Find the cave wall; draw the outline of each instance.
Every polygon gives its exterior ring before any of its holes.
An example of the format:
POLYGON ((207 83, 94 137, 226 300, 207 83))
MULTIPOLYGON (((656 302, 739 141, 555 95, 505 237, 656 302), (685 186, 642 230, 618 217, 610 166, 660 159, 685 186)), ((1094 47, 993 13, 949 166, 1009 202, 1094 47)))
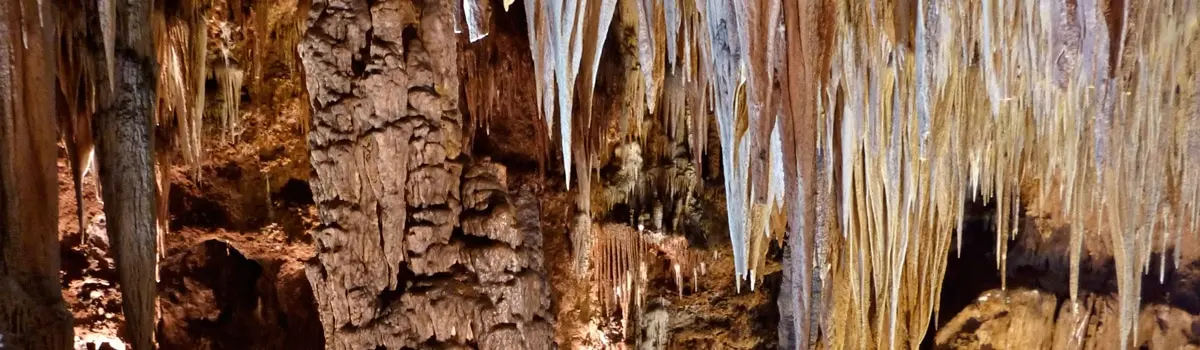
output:
POLYGON ((540 267, 540 233, 517 230, 513 206, 508 199, 504 166, 471 160, 462 150, 463 118, 459 109, 458 38, 454 31, 455 8, 444 2, 401 1, 313 1, 308 29, 299 47, 313 112, 313 128, 309 136, 313 168, 312 187, 321 222, 315 233, 319 261, 308 269, 324 330, 327 348, 339 349, 468 346, 484 348, 550 348, 549 291, 540 267))

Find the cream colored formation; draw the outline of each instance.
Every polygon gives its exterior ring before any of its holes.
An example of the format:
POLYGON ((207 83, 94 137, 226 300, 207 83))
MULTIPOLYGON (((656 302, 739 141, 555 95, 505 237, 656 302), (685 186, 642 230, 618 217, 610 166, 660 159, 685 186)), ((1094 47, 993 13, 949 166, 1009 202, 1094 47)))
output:
POLYGON ((815 25, 788 26, 780 0, 525 1, 542 113, 550 131, 557 116, 567 179, 574 163, 580 185, 590 182, 592 149, 572 142, 608 126, 592 124, 591 101, 602 47, 613 19, 637 22, 636 51, 642 88, 626 98, 640 107, 614 119, 642 120, 648 113, 689 128, 692 156, 699 163, 709 111, 714 115, 719 132, 729 223, 737 280, 753 279, 751 229, 768 225, 750 222, 755 206, 792 210, 790 227, 838 234, 822 235, 803 250, 828 252, 828 265, 815 267, 828 297, 811 302, 831 312, 811 323, 822 327, 821 341, 838 347, 916 347, 938 307, 941 282, 952 245, 961 249, 964 202, 982 200, 996 207, 997 264, 1003 276, 1009 239, 1019 234, 1023 207, 1042 208, 1070 226, 1071 302, 1078 298, 1079 262, 1085 237, 1106 237, 1116 261, 1123 348, 1134 328, 1140 299, 1140 274, 1149 273, 1151 252, 1160 252, 1164 270, 1167 249, 1200 230, 1200 2, 1193 0, 1146 2, 991 0, 969 2, 941 0, 834 2, 800 1, 803 17, 831 30, 828 39, 796 30, 815 25), (784 189, 804 191, 806 182, 828 201, 825 227, 795 222, 817 206, 785 205, 784 189), (788 81, 787 45, 800 45, 810 55, 807 82, 788 81), (776 88, 812 94, 809 115, 778 105, 776 88), (787 118, 816 119, 814 135, 778 135, 787 118), (819 151, 806 157, 775 157, 803 137, 816 138, 819 151), (805 159, 824 165, 822 183, 810 173, 788 176, 805 159), (765 149, 772 157, 751 157, 757 149, 765 149), (584 115, 573 115, 577 96, 584 115), (812 92, 795 87, 819 83, 812 92))
POLYGON ((600 310, 619 315, 621 333, 627 336, 632 317, 645 311, 646 300, 652 296, 648 287, 650 268, 663 263, 670 265, 678 295, 682 296, 687 288, 694 294, 699 288, 698 279, 704 275, 702 259, 695 250, 689 248, 688 242, 680 236, 668 236, 641 231, 622 224, 608 224, 603 226, 596 224, 590 231, 593 235, 593 241, 590 251, 591 259, 595 264, 588 277, 595 288, 597 302, 600 310), (691 278, 690 289, 686 281, 691 278))

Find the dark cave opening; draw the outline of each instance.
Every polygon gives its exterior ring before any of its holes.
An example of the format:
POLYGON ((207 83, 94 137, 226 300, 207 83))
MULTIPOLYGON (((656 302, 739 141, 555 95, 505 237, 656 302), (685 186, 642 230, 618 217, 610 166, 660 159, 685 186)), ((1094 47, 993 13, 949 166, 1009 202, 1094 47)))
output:
POLYGON ((306 279, 290 277, 279 260, 253 260, 229 243, 213 239, 192 246, 185 251, 167 258, 170 262, 164 265, 161 282, 159 287, 162 313, 159 323, 160 345, 162 349, 189 349, 194 348, 237 349, 252 345, 258 348, 294 348, 299 349, 318 348, 323 343, 312 293, 306 279))
POLYGON ((207 340, 213 348, 232 348, 239 344, 253 344, 257 331, 248 331, 258 328, 260 294, 256 287, 257 281, 263 274, 263 267, 258 263, 245 257, 240 251, 226 243, 216 240, 209 240, 195 246, 178 257, 180 264, 168 264, 163 270, 160 285, 163 315, 159 325, 162 348, 188 348, 190 341, 207 340))
MULTIPOLYGON (((933 348, 937 331, 975 302, 986 291, 1002 288, 1001 277, 996 261, 995 207, 992 203, 968 202, 964 209, 963 238, 961 256, 956 247, 957 241, 953 242, 947 257, 948 262, 941 288, 941 303, 936 322, 931 322, 921 345, 923 349, 933 348)), ((1062 228, 1052 232, 1037 232, 1034 218, 1022 214, 1019 220, 1020 230, 1016 237, 1010 238, 1007 259, 1007 287, 1009 291, 1027 289, 1051 293, 1057 298, 1056 311, 1070 301, 1069 287, 1070 276, 1069 233, 1062 228)), ((1151 251, 1149 267, 1137 277, 1141 279, 1141 309, 1153 304, 1165 304, 1194 314, 1200 311, 1200 263, 1193 262, 1183 266, 1175 266, 1172 260, 1176 247, 1168 247, 1165 252, 1151 251), (1167 263, 1162 282, 1158 281, 1162 262, 1167 263)), ((1116 298, 1119 292, 1114 258, 1108 255, 1089 253, 1085 242, 1080 262, 1079 289, 1080 303, 1088 295, 1116 298)), ((977 320, 971 319, 958 333, 973 333, 971 326, 978 327, 977 320)), ((1104 244, 1111 244, 1090 232, 1084 239, 1102 240, 1104 244)), ((1156 242, 1153 249, 1159 249, 1156 242)))
POLYGON ((309 183, 299 179, 291 178, 271 197, 285 207, 301 207, 315 204, 313 197, 313 193, 309 183))
POLYGON ((229 216, 225 207, 217 198, 189 193, 185 187, 172 182, 169 194, 169 205, 172 217, 170 230, 178 230, 184 227, 195 227, 212 228, 223 227, 229 223, 229 216))
MULTIPOLYGON (((996 211, 994 205, 971 201, 964 206, 964 211, 961 253, 958 249, 959 243, 956 236, 947 255, 948 260, 940 294, 941 305, 936 317, 936 322, 932 320, 921 345, 922 349, 931 349, 938 330, 969 305, 983 292, 1001 287, 1000 273, 996 263, 996 239, 994 219, 996 211)), ((1009 288, 1013 287, 1010 279, 1009 288)))

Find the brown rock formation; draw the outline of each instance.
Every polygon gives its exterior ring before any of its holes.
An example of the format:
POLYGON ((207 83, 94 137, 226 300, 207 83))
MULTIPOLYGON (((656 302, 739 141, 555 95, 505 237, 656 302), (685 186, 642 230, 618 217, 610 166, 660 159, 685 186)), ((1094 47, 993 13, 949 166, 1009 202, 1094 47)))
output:
POLYGON ((49 6, 40 1, 23 0, 0 3, 0 255, 0 348, 65 349, 71 342, 70 316, 66 311, 57 282, 60 265, 56 232, 57 196, 55 192, 55 149, 54 67, 48 63, 53 52, 51 42, 53 24, 49 6))
POLYGON ((309 14, 310 28, 300 47, 313 109, 314 127, 309 137, 314 168, 313 191, 322 222, 317 232, 318 262, 308 269, 325 331, 326 347, 338 349, 425 347, 550 348, 548 287, 541 269, 540 232, 515 226, 520 213, 509 198, 503 165, 473 161, 462 152, 463 118, 459 110, 458 39, 454 31, 455 8, 444 2, 413 3, 408 1, 339 3, 315 1, 309 14))
POLYGON ((109 99, 103 98, 96 119, 97 149, 102 189, 104 193, 106 216, 121 288, 129 341, 135 349, 150 349, 155 346, 157 255, 156 187, 153 156, 154 138, 152 126, 155 67, 152 36, 148 21, 151 10, 151 0, 127 0, 116 4, 116 27, 108 30, 116 30, 115 76, 110 76, 116 87, 109 99))

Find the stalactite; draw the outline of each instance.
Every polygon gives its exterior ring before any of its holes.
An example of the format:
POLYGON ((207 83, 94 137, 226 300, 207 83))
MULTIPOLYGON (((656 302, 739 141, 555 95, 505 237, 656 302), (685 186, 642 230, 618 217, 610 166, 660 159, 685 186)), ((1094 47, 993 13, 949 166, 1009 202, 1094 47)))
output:
MULTIPOLYGON (((1140 87, 1124 87, 1136 96, 1164 96, 1165 100, 1130 101, 1141 110, 1117 108, 1115 114, 1141 113, 1124 118, 1126 127, 1108 127, 1113 89, 1108 79, 1106 29, 1096 2, 1083 1, 1067 22, 1052 20, 1050 6, 1019 2, 984 2, 979 9, 941 2, 918 6, 918 65, 915 97, 905 78, 894 80, 900 87, 897 103, 886 106, 888 90, 878 91, 875 84, 888 84, 887 65, 860 60, 872 51, 873 28, 858 24, 881 19, 852 6, 837 26, 842 47, 835 57, 834 81, 847 93, 842 115, 842 173, 849 181, 843 181, 841 221, 851 250, 862 249, 846 271, 850 290, 864 292, 886 285, 892 289, 888 312, 900 314, 896 286, 906 283, 895 267, 914 264, 924 280, 939 280, 943 262, 928 262, 924 252, 916 262, 906 262, 904 251, 925 252, 903 247, 907 244, 929 244, 935 252, 945 245, 945 230, 961 231, 962 198, 950 194, 967 184, 973 194, 996 202, 997 263, 1004 274, 1007 241, 1018 232, 1021 213, 1017 193, 1025 172, 1041 177, 1037 198, 1059 196, 1071 226, 1072 296, 1076 290, 1082 233, 1093 228, 1087 217, 1097 217, 1094 203, 1127 203, 1104 211, 1113 213, 1112 233, 1119 252, 1118 267, 1123 299, 1123 327, 1131 329, 1140 287, 1129 265, 1146 267, 1157 238, 1157 249, 1165 253, 1169 236, 1164 230, 1167 179, 1165 152, 1146 154, 1150 148, 1165 149, 1181 141, 1169 138, 1180 129, 1162 121, 1158 115, 1174 115, 1171 94, 1154 91, 1170 84, 1144 85, 1165 80, 1170 65, 1148 64, 1157 58, 1174 56, 1170 51, 1148 54, 1141 60, 1140 87), (1077 44, 1064 43, 1067 50, 1051 51, 1050 28, 1062 24, 1087 27, 1077 44), (978 67, 958 68, 971 62, 945 48, 944 42, 979 42, 984 55, 978 67), (895 120, 887 127, 887 118, 875 115, 891 108, 909 109, 915 99, 918 111, 916 121, 895 120), (871 189, 883 178, 885 188, 899 188, 903 200, 880 206, 874 197, 883 192, 871 189), (1091 195, 1118 190, 1092 191, 1099 184, 1125 183, 1127 194, 1102 200, 1091 195), (875 149, 877 128, 896 128, 903 130, 898 139, 893 129, 886 151, 875 149), (897 204, 918 215, 896 219, 875 217, 882 207, 895 208, 897 204), (1064 51, 1071 65, 1065 67, 1042 63, 1059 59, 1064 51), (881 281, 873 269, 891 269, 891 277, 881 281), (892 155, 881 156, 878 152, 896 152, 903 157, 898 168, 892 155), (974 100, 986 103, 984 114, 973 110, 974 100), (1031 74, 1013 75, 1021 67, 1034 67, 1031 74), (892 151, 895 140, 902 140, 903 149, 892 151), (873 169, 886 169, 887 176, 879 176, 873 169), (978 79, 958 77, 966 74, 980 74, 978 79), (969 30, 972 23, 980 23, 978 31, 969 30), (880 222, 890 223, 878 234, 880 222), (865 276, 874 286, 860 284, 865 276), (946 93, 963 90, 966 96, 946 93), (885 158, 886 166, 872 165, 885 158), (885 69, 880 79, 873 72, 885 69), (955 160, 965 153, 967 162, 955 160), (886 259, 874 257, 886 251, 886 259), (1104 164, 1125 163, 1115 168, 1104 164), (857 167, 866 162, 865 172, 857 167), (865 75, 856 66, 868 69, 865 75)), ((1131 35, 1131 42, 1158 43, 1163 34, 1131 35)), ((1179 24, 1165 26, 1180 34, 1188 31, 1179 24)), ((891 340, 874 344, 897 346, 893 335, 891 340)), ((1175 42, 1176 50, 1183 50, 1187 43, 1175 42)), ((936 301, 917 303, 936 308, 936 301)), ((889 324, 899 316, 888 316, 889 324)))
POLYGON ((185 126, 180 128, 184 146, 182 148, 185 164, 191 164, 194 178, 200 179, 200 165, 204 153, 202 140, 204 113, 206 106, 206 96, 205 81, 208 75, 207 70, 208 62, 208 40, 207 19, 195 11, 191 27, 191 74, 189 78, 192 84, 190 96, 192 100, 189 114, 184 122, 185 126))
POLYGON ((266 83, 265 60, 269 57, 268 53, 271 46, 271 39, 272 25, 270 12, 276 1, 252 1, 250 15, 250 30, 253 35, 249 41, 250 51, 244 58, 247 63, 247 74, 249 78, 248 92, 252 99, 259 99, 266 83))
MULTIPOLYGON (((578 128, 583 131, 579 133, 590 138, 581 141, 589 148, 596 145, 591 139, 596 133, 589 130, 600 130, 603 126, 593 124, 593 117, 592 113, 594 92, 601 56, 616 9, 616 0, 589 1, 586 9, 584 21, 585 30, 583 37, 582 61, 586 64, 580 73, 581 84, 577 85, 579 97, 583 114, 581 118, 583 122, 578 128)), ((577 169, 581 172, 590 172, 590 169, 577 169)))
POLYGON ((54 2, 25 0, 0 3, 0 107, 0 182, 0 262, 3 267, 0 273, 0 331, 3 335, 0 346, 31 349, 68 348, 72 343, 72 317, 63 301, 59 281, 61 261, 59 257, 58 200, 55 177, 56 172, 55 113, 66 113, 56 101, 55 86, 55 45, 56 14, 54 2))
POLYGON ((499 91, 495 83, 495 67, 490 59, 495 53, 495 49, 488 43, 483 43, 462 52, 463 77, 467 112, 471 122, 470 127, 466 129, 468 140, 474 140, 476 131, 482 130, 490 135, 490 126, 491 114, 494 109, 497 95, 499 91))
POLYGON ((590 253, 596 263, 590 272, 590 279, 598 288, 597 300, 606 314, 617 314, 623 330, 631 315, 640 314, 649 290, 649 269, 653 266, 664 266, 659 262, 665 262, 669 270, 662 272, 674 276, 676 292, 682 297, 686 283, 683 271, 692 271, 693 292, 698 290, 697 264, 703 271, 703 263, 689 246, 685 238, 678 236, 665 236, 661 234, 645 231, 640 231, 626 225, 616 224, 595 225, 590 229, 596 239, 590 253), (665 257, 660 260, 655 258, 656 252, 665 257))
POLYGON ((188 50, 191 37, 187 24, 174 18, 168 20, 167 15, 161 10, 156 10, 151 20, 154 31, 157 58, 160 65, 157 78, 156 98, 158 102, 155 121, 159 126, 177 126, 182 140, 180 146, 184 148, 185 160, 194 161, 188 157, 191 153, 188 142, 191 138, 188 119, 192 114, 190 110, 192 106, 189 100, 192 86, 189 71, 192 56, 188 50))
MULTIPOLYGON (((784 208, 785 188, 784 184, 785 180, 781 134, 782 124, 778 119, 770 134, 768 153, 769 160, 768 165, 769 172, 767 189, 768 213, 772 214, 784 208)), ((771 236, 771 232, 770 228, 781 224, 780 220, 772 218, 773 222, 766 227, 769 229, 764 231, 764 235, 771 236)))
MULTIPOLYGON (((536 74, 535 81, 537 104, 541 106, 538 113, 545 122, 545 132, 549 137, 553 132, 553 92, 547 89, 553 89, 554 67, 551 62, 554 54, 551 50, 555 47, 549 34, 549 25, 545 17, 547 16, 544 6, 539 6, 539 2, 533 1, 524 1, 524 5, 526 16, 526 20, 534 70, 536 74)), ((568 189, 570 175, 566 176, 568 189)))
POLYGON ((687 87, 686 98, 690 107, 688 111, 691 116, 691 131, 689 140, 694 163, 697 168, 703 167, 702 160, 707 142, 708 128, 711 119, 710 110, 711 103, 709 89, 709 44, 701 38, 707 37, 707 17, 702 15, 698 10, 697 5, 694 1, 685 1, 680 4, 683 15, 682 31, 684 44, 682 45, 684 76, 687 87))
POLYGON ((492 15, 490 1, 482 0, 462 0, 462 6, 468 30, 470 42, 474 42, 484 38, 490 33, 490 27, 492 15))
MULTIPOLYGON (((554 102, 557 101, 562 156, 567 187, 569 190, 573 161, 573 139, 577 128, 580 135, 591 135, 602 128, 591 128, 592 98, 600 56, 616 6, 616 0, 581 2, 555 0, 542 2, 527 2, 525 6, 529 33, 535 68, 540 74, 537 86, 537 92, 548 131, 554 129, 554 102), (575 94, 578 87, 584 113, 581 123, 576 123, 574 113, 575 94), (576 78, 583 73, 583 84, 577 85, 576 78), (581 61, 587 65, 581 67, 581 61)), ((589 173, 591 169, 575 169, 580 172, 589 173)))
POLYGON ((722 167, 725 180, 725 188, 730 235, 733 247, 736 286, 748 275, 746 242, 747 224, 749 217, 747 198, 747 177, 749 157, 749 139, 743 133, 737 133, 738 113, 735 113, 735 104, 742 103, 735 92, 741 85, 741 75, 739 70, 742 54, 738 36, 730 31, 736 24, 729 2, 722 1, 710 1, 703 12, 707 17, 707 40, 710 52, 706 65, 710 74, 708 83, 713 92, 713 106, 718 126, 722 151, 722 167))
POLYGON ((87 246, 86 224, 87 216, 84 205, 82 182, 93 163, 95 142, 92 130, 92 122, 96 105, 91 93, 97 81, 90 64, 84 64, 95 59, 86 48, 85 33, 81 31, 80 16, 68 12, 58 23, 56 43, 59 43, 56 60, 60 103, 60 135, 67 150, 74 188, 78 223, 80 228, 80 246, 87 246))
POLYGON ((549 27, 551 31, 550 35, 556 37, 551 41, 555 44, 554 53, 554 66, 559 118, 561 146, 566 183, 570 182, 572 163, 572 117, 574 101, 573 94, 582 52, 582 43, 580 39, 585 18, 583 13, 584 9, 579 3, 571 1, 562 2, 558 1, 549 1, 547 15, 551 23, 549 27))
MULTIPOLYGON (((682 3, 687 0, 666 0, 662 2, 664 31, 661 33, 665 35, 666 55, 666 63, 671 67, 668 73, 673 74, 678 73, 683 62, 681 55, 682 46, 687 43, 680 43, 681 26, 684 14, 684 7, 682 3)), ((664 85, 664 94, 670 92, 664 85)))
POLYGON ((665 48, 666 42, 666 27, 663 1, 645 0, 634 0, 632 5, 636 10, 632 11, 636 18, 637 59, 642 83, 646 108, 652 112, 656 111, 657 102, 663 84, 665 64, 663 63, 666 56, 665 48))
MULTIPOLYGON (((775 94, 774 72, 777 59, 775 52, 777 48, 776 37, 781 11, 780 1, 760 0, 745 2, 733 2, 737 26, 734 31, 740 36, 739 41, 743 55, 741 77, 746 93, 745 104, 747 115, 749 148, 743 151, 752 155, 756 155, 771 151, 770 142, 773 125, 777 123, 776 111, 779 107, 771 101, 775 94)), ((772 172, 769 156, 765 160, 756 156, 751 156, 749 160, 747 180, 750 194, 749 203, 770 203, 770 194, 769 182, 772 172)))
POLYGON ((222 137, 223 142, 230 143, 236 143, 238 136, 241 132, 240 119, 241 119, 240 110, 241 90, 243 86, 244 74, 243 70, 235 66, 226 65, 213 68, 212 74, 216 77, 221 94, 222 100, 222 104, 220 117, 222 130, 224 130, 222 137))

